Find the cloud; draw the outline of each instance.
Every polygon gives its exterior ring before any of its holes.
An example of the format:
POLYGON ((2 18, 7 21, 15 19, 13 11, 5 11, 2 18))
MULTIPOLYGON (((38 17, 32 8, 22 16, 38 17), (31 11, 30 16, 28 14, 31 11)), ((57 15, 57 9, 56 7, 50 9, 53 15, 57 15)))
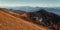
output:
POLYGON ((6 6, 11 7, 22 6, 28 6, 37 7, 35 6, 42 7, 59 7, 60 5, 59 3, 53 4, 49 4, 43 3, 39 4, 41 3, 15 3, 17 4, 9 3, 2 3, 1 5, 0 3, 0 7, 5 7, 6 6))
POLYGON ((28 0, 30 1, 26 0, 0 0, 0 7, 2 7, 3 5, 3 7, 7 6, 11 7, 20 6, 29 6, 36 7, 34 6, 45 7, 59 7, 60 5, 60 0, 28 0))

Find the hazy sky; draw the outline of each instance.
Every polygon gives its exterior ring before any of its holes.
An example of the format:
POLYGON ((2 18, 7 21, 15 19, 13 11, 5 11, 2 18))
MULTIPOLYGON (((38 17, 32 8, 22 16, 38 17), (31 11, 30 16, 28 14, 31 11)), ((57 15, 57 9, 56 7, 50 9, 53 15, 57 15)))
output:
POLYGON ((0 0, 0 7, 8 6, 12 7, 19 6, 31 6, 36 7, 34 6, 45 7, 60 7, 60 0, 0 0))

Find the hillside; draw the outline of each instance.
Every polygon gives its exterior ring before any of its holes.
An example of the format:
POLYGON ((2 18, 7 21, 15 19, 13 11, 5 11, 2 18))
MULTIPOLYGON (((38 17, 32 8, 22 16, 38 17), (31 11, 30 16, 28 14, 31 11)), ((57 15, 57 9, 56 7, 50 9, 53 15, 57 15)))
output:
POLYGON ((40 10, 36 12, 31 12, 30 14, 30 18, 32 22, 45 26, 51 28, 55 30, 60 30, 60 16, 56 14, 49 12, 43 9, 40 10))
POLYGON ((9 11, 5 11, 4 9, 0 9, 0 30, 49 30, 49 28, 43 26, 39 26, 38 25, 31 22, 26 21, 24 19, 21 19, 21 17, 19 18, 17 17, 16 16, 19 16, 19 14, 18 15, 15 13, 9 11), (17 15, 15 16, 15 15, 17 15))

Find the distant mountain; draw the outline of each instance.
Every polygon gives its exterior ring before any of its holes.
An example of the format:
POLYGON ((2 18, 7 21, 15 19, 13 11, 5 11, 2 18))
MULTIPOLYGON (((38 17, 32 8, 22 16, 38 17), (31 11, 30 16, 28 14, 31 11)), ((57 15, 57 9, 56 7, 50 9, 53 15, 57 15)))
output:
POLYGON ((15 11, 11 11, 19 14, 22 14, 27 13, 27 12, 19 10, 13 10, 15 11))
POLYGON ((18 10, 30 12, 37 11, 41 8, 39 7, 31 7, 27 6, 23 6, 21 7, 9 7, 6 9, 10 10, 10 9, 14 10, 18 10))
POLYGON ((55 13, 59 15, 60 15, 60 9, 58 8, 43 8, 49 12, 55 13))
POLYGON ((34 7, 26 6, 23 6, 19 7, 5 7, 9 10, 19 10, 28 12, 32 12, 39 11, 41 9, 45 9, 46 11, 55 13, 59 15, 60 15, 60 11, 59 7, 55 7, 51 8, 52 7, 48 8, 50 7, 34 7))

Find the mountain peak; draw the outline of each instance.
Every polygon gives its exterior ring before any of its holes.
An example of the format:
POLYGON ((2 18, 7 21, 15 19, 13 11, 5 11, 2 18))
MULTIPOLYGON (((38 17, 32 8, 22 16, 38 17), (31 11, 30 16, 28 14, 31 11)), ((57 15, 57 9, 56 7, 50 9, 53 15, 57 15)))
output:
POLYGON ((40 13, 47 12, 45 9, 40 9, 42 10, 36 11, 39 13, 40 11, 40 13))

